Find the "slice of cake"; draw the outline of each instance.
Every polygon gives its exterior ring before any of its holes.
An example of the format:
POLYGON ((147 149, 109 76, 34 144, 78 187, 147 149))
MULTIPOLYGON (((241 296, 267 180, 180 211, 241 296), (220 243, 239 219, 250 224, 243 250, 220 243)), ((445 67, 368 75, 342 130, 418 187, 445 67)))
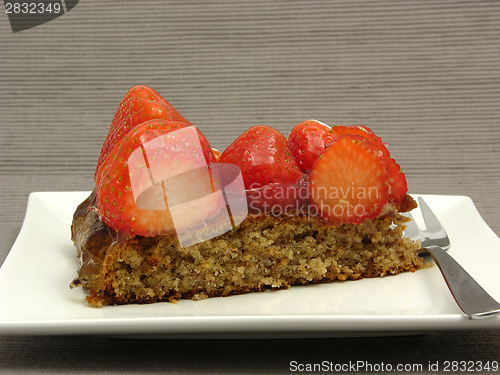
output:
POLYGON ((312 119, 295 126, 288 138, 269 126, 256 126, 246 131, 221 154, 212 148, 206 138, 152 89, 137 85, 129 91, 120 105, 102 149, 95 175, 96 189, 76 210, 71 228, 73 241, 80 257, 80 271, 71 286, 82 286, 89 291, 88 302, 92 306, 173 301, 183 298, 199 299, 273 289, 282 289, 297 285, 391 275, 423 268, 423 260, 418 256, 419 244, 403 237, 404 224, 408 219, 400 213, 416 208, 416 203, 407 193, 406 178, 382 141, 366 127, 328 126, 312 119), (238 166, 236 175, 230 167, 238 166))

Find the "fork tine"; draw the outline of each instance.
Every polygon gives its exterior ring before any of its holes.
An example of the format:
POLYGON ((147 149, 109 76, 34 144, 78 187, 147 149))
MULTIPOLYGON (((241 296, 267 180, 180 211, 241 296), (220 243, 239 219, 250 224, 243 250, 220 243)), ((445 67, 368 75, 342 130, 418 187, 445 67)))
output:
POLYGON ((444 228, 441 224, 438 219, 423 199, 424 198, 419 197, 418 200, 419 204, 426 227, 426 231, 423 231, 423 235, 426 237, 426 241, 429 240, 425 245, 437 245, 441 247, 446 250, 450 247, 450 242, 447 234, 444 228))
POLYGON ((433 233, 443 231, 445 230, 433 212, 429 207, 425 201, 424 202, 423 198, 419 197, 418 200, 419 204, 426 227, 426 231, 433 233))

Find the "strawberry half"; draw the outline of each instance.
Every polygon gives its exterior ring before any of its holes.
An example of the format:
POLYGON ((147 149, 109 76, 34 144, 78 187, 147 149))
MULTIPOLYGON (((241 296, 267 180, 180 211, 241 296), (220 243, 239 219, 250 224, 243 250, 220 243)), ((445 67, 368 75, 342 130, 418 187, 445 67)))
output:
POLYGON ((150 120, 140 125, 119 140, 101 166, 96 176, 96 205, 98 213, 106 224, 120 232, 144 236, 153 236, 166 234, 174 231, 178 232, 204 223, 217 215, 224 203, 220 196, 213 194, 212 182, 208 165, 216 162, 208 141, 195 127, 180 123, 161 120, 150 120), (174 215, 177 209, 182 209, 179 215, 174 215))
POLYGON ((323 218, 341 224, 358 224, 367 219, 375 218, 381 211, 384 205, 388 202, 389 176, 386 157, 377 144, 360 135, 345 134, 337 138, 321 155, 314 165, 310 175, 309 195, 312 206, 316 209, 323 218))
POLYGON ((283 209, 295 209, 307 198, 307 192, 301 192, 304 188, 301 183, 304 175, 298 168, 288 147, 287 138, 277 130, 269 126, 262 125, 250 128, 241 135, 220 155, 219 162, 234 164, 240 168, 247 193, 249 208, 251 213, 261 213, 278 208, 283 209))
POLYGON ((293 128, 288 137, 288 144, 291 152, 298 166, 303 172, 307 173, 311 170, 314 163, 318 157, 324 150, 326 146, 331 143, 336 136, 333 136, 331 127, 323 123, 316 120, 307 120, 298 124, 293 128))
POLYGON ((112 121, 111 125, 101 150, 96 169, 96 174, 101 164, 117 143, 122 138, 135 127, 140 124, 149 120, 156 119, 161 119, 189 124, 191 123, 177 112, 174 107, 150 87, 142 85, 138 85, 131 88, 126 94, 120 103, 112 121))

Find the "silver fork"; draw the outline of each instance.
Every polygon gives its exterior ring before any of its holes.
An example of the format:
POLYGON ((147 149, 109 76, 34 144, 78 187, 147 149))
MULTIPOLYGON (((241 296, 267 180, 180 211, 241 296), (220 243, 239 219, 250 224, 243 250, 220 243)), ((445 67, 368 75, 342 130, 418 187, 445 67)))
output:
POLYGON ((404 234, 414 240, 420 240, 424 254, 426 249, 432 256, 440 270, 455 300, 462 311, 471 319, 482 319, 500 314, 500 304, 489 295, 446 251, 450 246, 450 242, 445 230, 437 218, 422 198, 419 196, 418 201, 426 227, 426 230, 419 229, 410 213, 406 214, 412 219, 408 224, 404 234))

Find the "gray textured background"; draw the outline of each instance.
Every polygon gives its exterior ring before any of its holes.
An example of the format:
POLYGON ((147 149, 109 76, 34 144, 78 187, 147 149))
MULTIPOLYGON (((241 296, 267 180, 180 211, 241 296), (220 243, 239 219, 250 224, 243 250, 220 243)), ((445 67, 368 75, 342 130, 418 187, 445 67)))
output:
MULTIPOLYGON (((137 83, 152 86, 203 132, 214 146, 222 150, 248 126, 267 123, 287 134, 295 124, 311 117, 330 124, 367 124, 390 145, 391 152, 407 174, 411 193, 470 195, 487 224, 500 236, 500 1, 334 1, 259 1, 237 2, 197 1, 110 1, 82 0, 71 12, 49 23, 14 34, 3 11, 0 20, 0 208, 2 215, 0 230, 0 265, 5 259, 21 227, 29 192, 92 190, 94 168, 101 145, 118 104, 128 89, 137 83)), ((500 359, 500 332, 436 332, 419 337, 339 340, 207 342, 140 342, 92 337, 0 337, 0 372, 135 372, 176 371, 180 373, 204 372, 287 373, 289 360, 365 360, 390 362, 500 359), (93 360, 84 360, 92 352, 93 360)))

